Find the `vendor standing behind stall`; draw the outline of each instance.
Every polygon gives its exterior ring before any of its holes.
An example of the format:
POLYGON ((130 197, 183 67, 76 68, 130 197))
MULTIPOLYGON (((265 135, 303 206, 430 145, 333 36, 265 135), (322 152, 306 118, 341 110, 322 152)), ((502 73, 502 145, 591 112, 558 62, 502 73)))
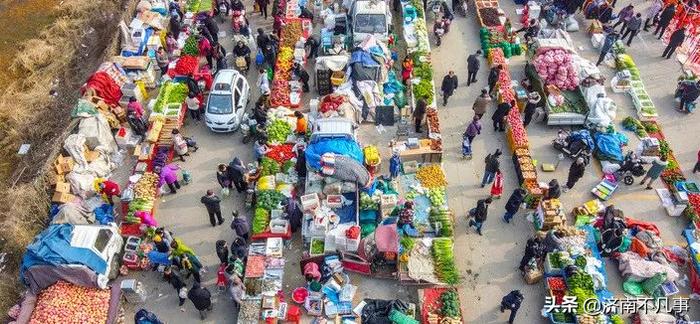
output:
POLYGON ((427 109, 427 104, 425 100, 426 99, 420 98, 422 99, 419 99, 413 112, 413 116, 415 124, 415 132, 417 133, 421 133, 421 126, 423 122, 423 118, 426 113, 427 109))

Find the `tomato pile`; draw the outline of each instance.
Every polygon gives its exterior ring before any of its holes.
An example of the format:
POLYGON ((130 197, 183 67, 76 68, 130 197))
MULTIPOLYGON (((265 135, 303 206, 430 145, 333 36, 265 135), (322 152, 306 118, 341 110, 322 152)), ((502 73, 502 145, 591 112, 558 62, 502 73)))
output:
POLYGON ((269 146, 269 150, 266 154, 267 157, 276 161, 281 164, 292 159, 296 155, 293 150, 294 146, 293 144, 283 144, 279 145, 269 146))
POLYGON ((176 75, 188 75, 194 73, 197 68, 199 62, 197 57, 187 55, 183 55, 178 59, 174 68, 176 75))

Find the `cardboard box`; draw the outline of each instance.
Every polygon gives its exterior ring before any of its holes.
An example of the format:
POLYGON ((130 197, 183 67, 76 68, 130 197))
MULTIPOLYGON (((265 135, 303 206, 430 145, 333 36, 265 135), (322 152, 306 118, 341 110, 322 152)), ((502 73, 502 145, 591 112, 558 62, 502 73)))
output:
POLYGON ((53 186, 60 182, 65 182, 65 176, 61 174, 58 174, 54 171, 56 170, 52 170, 48 172, 47 176, 47 180, 49 184, 53 186))
POLYGON ((69 193, 55 192, 52 198, 52 202, 58 203, 61 204, 73 201, 75 198, 75 196, 69 193))
POLYGON ((55 170, 57 174, 62 175, 72 171, 73 168, 75 163, 71 157, 67 157, 59 156, 56 161, 54 165, 55 170))
POLYGON ((57 192, 64 193, 70 193, 70 184, 66 182, 57 182, 55 187, 55 191, 57 192))
POLYGON ((95 161, 98 157, 99 159, 100 154, 98 151, 86 150, 84 154, 87 161, 90 162, 95 161))
POLYGON ((539 270, 532 270, 528 272, 527 272, 524 277, 525 280, 528 285, 532 285, 537 283, 542 280, 543 276, 543 272, 539 270))

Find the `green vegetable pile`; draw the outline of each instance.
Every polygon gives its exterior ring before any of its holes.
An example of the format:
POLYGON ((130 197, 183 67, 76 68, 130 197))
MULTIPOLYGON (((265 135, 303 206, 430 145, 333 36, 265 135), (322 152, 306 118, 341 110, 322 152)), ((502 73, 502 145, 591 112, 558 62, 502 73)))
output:
POLYGON ((420 79, 419 83, 413 86, 413 94, 416 99, 424 99, 429 106, 432 103, 434 98, 434 90, 432 82, 433 78, 432 79, 433 71, 430 62, 430 53, 419 51, 413 54, 414 68, 414 76, 419 77, 420 79))
POLYGON ((195 56, 199 56, 199 51, 198 42, 195 36, 194 35, 190 35, 186 40, 182 50, 182 54, 186 55, 195 56))
POLYGON ((449 209, 445 208, 431 208, 429 216, 429 221, 432 223, 440 223, 440 230, 437 236, 444 237, 452 237, 454 234, 454 226, 453 222, 452 213, 449 209))
POLYGON ((652 122, 642 122, 643 125, 645 129, 648 133, 655 133, 659 131, 659 129, 656 123, 652 122))
POLYGON ((260 190, 257 194, 257 200, 256 207, 265 209, 269 211, 270 210, 277 209, 280 204, 284 198, 283 194, 275 190, 260 190))
POLYGON ((400 243, 403 249, 403 253, 410 253, 415 245, 415 240, 412 238, 408 236, 401 236, 400 241, 400 243))
POLYGON ((188 88, 186 84, 176 82, 168 81, 162 85, 159 90, 159 94, 154 105, 153 111, 160 113, 163 113, 165 107, 170 104, 182 104, 187 96, 189 92, 188 88))
MULTIPOLYGON (((567 279, 567 284, 568 290, 566 295, 571 296, 575 296, 576 300, 580 300, 597 299, 594 288, 594 284, 592 278, 589 274, 582 272, 576 272, 567 279)), ((578 303, 577 314, 585 314, 584 305, 587 303, 578 303)))
POLYGON ((460 306, 458 297, 457 293, 453 290, 446 290, 440 297, 442 305, 441 310, 441 314, 446 317, 455 318, 460 318, 460 306))
POLYGON ((455 285, 460 283, 461 277, 457 269, 454 261, 453 246, 453 242, 451 238, 434 238, 432 245, 433 259, 435 267, 435 271, 438 278, 443 282, 449 285, 455 285))
POLYGON ((287 172, 288 174, 289 170, 295 167, 295 162, 291 161, 293 160, 288 160, 287 162, 286 160, 282 166, 282 172, 286 174, 287 172))
POLYGON ((580 268, 582 269, 586 267, 587 262, 586 258, 583 256, 578 256, 575 260, 575 265, 580 268))
POLYGON ((659 140, 659 149, 660 157, 663 157, 668 158, 668 157, 671 152, 670 147, 667 141, 663 140, 659 140))
POLYGON ((267 128, 269 141, 273 143, 282 143, 286 142, 287 138, 292 132, 291 126, 285 120, 281 119, 274 119, 267 128))
POLYGON ((641 138, 646 137, 648 137, 648 134, 642 122, 635 118, 629 116, 624 119, 622 123, 624 128, 631 131, 635 132, 635 134, 641 138))
POLYGON ((312 239, 310 246, 310 253, 313 255, 318 255, 323 254, 325 249, 325 245, 324 241, 317 239, 312 239))
MULTIPOLYGON (((187 0, 187 4, 186 2, 187 7, 187 11, 196 13, 197 12, 199 11, 200 7, 201 0, 187 0)), ((208 0, 203 0, 206 1, 208 0)))
POLYGON ((267 157, 263 157, 261 160, 261 176, 275 175, 275 174, 280 172, 280 166, 278 162, 277 162, 273 159, 267 157))
POLYGON ((253 219, 252 230, 253 234, 259 234, 264 232, 268 226, 270 220, 270 216, 268 211, 262 208, 256 208, 255 213, 253 219))
POLYGON ((378 210, 379 208, 379 201, 371 196, 364 192, 363 191, 360 195, 360 209, 363 210, 378 210))
POLYGON ((445 205, 446 202, 445 195, 446 192, 445 187, 437 187, 433 188, 429 188, 427 192, 427 196, 431 202, 432 206, 439 207, 445 205))
POLYGON ((624 324, 625 322, 619 314, 612 314, 614 315, 610 316, 610 320, 612 324, 624 324))

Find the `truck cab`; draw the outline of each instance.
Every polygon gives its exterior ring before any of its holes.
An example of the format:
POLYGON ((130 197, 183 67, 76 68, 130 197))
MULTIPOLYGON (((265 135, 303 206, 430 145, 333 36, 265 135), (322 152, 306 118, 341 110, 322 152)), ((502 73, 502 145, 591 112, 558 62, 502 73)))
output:
POLYGON ((109 275, 111 274, 115 265, 117 265, 115 258, 121 251, 123 244, 123 240, 116 225, 112 224, 108 225, 75 225, 70 242, 71 247, 88 249, 100 258, 106 262, 107 268, 104 274, 98 274, 98 279, 100 286, 106 287, 109 275))
POLYGON ((325 138, 348 138, 356 141, 356 133, 357 125, 352 121, 350 119, 338 117, 328 118, 318 119, 313 122, 312 129, 312 134, 310 142, 315 142, 320 139, 325 138))
POLYGON ((392 19, 389 7, 385 0, 355 0, 350 11, 350 19, 353 38, 353 44, 357 45, 366 39, 370 34, 385 43, 388 41, 390 28, 392 19))

